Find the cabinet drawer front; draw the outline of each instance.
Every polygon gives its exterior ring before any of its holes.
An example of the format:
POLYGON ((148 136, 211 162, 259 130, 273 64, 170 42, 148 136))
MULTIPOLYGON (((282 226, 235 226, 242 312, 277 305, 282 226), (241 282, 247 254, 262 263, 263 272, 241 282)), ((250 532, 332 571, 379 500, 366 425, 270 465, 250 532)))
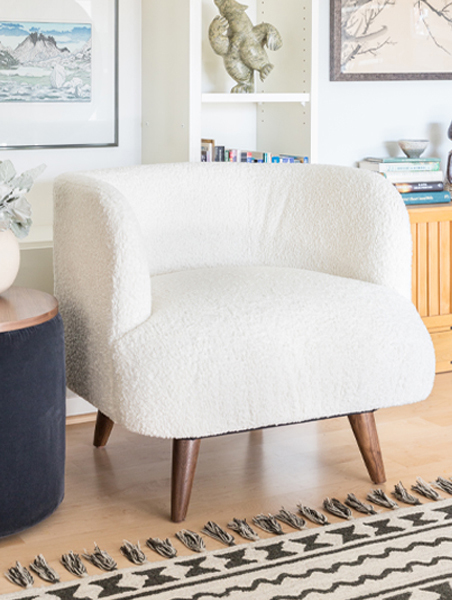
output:
POLYGON ((442 331, 436 331, 431 333, 432 340, 434 345, 436 358, 436 372, 452 371, 452 330, 449 328, 442 331))

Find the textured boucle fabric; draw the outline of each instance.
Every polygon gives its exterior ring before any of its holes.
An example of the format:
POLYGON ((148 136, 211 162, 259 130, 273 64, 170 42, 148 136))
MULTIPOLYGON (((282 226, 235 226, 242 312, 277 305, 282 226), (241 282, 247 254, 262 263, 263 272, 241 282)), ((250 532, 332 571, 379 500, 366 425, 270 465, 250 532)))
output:
POLYGON ((352 168, 319 165, 231 164, 204 164, 180 163, 123 168, 91 172, 98 186, 104 183, 114 187, 124 197, 124 213, 131 209, 139 224, 151 275, 192 268, 223 265, 271 265, 310 269, 387 285, 410 297, 411 236, 406 208, 394 187, 377 174, 352 168))
POLYGON ((113 187, 89 177, 78 175, 59 178, 55 183, 54 240, 55 292, 68 334, 66 341, 68 382, 79 395, 94 403, 103 397, 113 394, 114 375, 111 371, 111 340, 119 337, 147 319, 151 313, 151 293, 148 266, 137 220, 119 192, 113 187))
POLYGON ((120 383, 118 412, 111 413, 128 428, 141 433, 166 437, 195 437, 270 425, 295 422, 407 403, 427 397, 431 389, 434 360, 429 335, 411 302, 387 287, 305 270, 273 267, 219 267, 191 270, 153 277, 153 315, 148 321, 115 343, 113 356, 120 383))
POLYGON ((140 433, 165 437, 195 437, 375 409, 424 399, 431 390, 434 373, 434 357, 431 340, 410 300, 411 240, 408 214, 399 194, 382 176, 351 168, 326 166, 197 164, 185 163, 132 167, 60 176, 55 185, 55 287, 66 328, 68 385, 118 423, 140 433))

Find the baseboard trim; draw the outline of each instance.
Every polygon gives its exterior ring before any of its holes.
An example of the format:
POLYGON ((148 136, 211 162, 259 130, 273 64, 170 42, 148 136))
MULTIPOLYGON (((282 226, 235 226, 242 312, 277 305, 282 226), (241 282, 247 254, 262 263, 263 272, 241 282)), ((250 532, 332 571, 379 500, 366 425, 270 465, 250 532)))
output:
POLYGON ((96 419, 96 414, 98 413, 87 413, 87 414, 68 416, 66 419, 66 426, 76 425, 86 423, 94 423, 96 419))

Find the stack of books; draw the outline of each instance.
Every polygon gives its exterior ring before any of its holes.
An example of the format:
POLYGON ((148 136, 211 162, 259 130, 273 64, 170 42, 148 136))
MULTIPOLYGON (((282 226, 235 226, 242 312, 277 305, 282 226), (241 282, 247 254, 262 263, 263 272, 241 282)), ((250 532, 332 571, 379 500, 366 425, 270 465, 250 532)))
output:
POLYGON ((359 167, 369 169, 382 174, 396 187, 407 205, 422 204, 447 203, 451 201, 450 192, 444 189, 444 175, 441 169, 441 162, 439 158, 427 158, 390 157, 386 158, 367 158, 359 162, 359 167))
POLYGON ((203 139, 201 142, 201 162, 236 162, 259 163, 309 163, 309 158, 306 156, 300 156, 288 154, 279 154, 277 155, 267 152, 250 151, 246 150, 230 149, 220 145, 215 145, 214 141, 209 139, 203 139))

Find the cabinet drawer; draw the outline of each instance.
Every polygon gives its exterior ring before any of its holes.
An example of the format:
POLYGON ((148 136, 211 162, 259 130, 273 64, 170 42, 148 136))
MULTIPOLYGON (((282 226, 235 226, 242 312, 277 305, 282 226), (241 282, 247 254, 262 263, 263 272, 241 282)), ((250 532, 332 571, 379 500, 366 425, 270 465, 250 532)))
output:
POLYGON ((452 370, 452 330, 450 327, 443 330, 437 330, 431 333, 432 340, 434 345, 436 358, 436 372, 438 373, 452 370))

